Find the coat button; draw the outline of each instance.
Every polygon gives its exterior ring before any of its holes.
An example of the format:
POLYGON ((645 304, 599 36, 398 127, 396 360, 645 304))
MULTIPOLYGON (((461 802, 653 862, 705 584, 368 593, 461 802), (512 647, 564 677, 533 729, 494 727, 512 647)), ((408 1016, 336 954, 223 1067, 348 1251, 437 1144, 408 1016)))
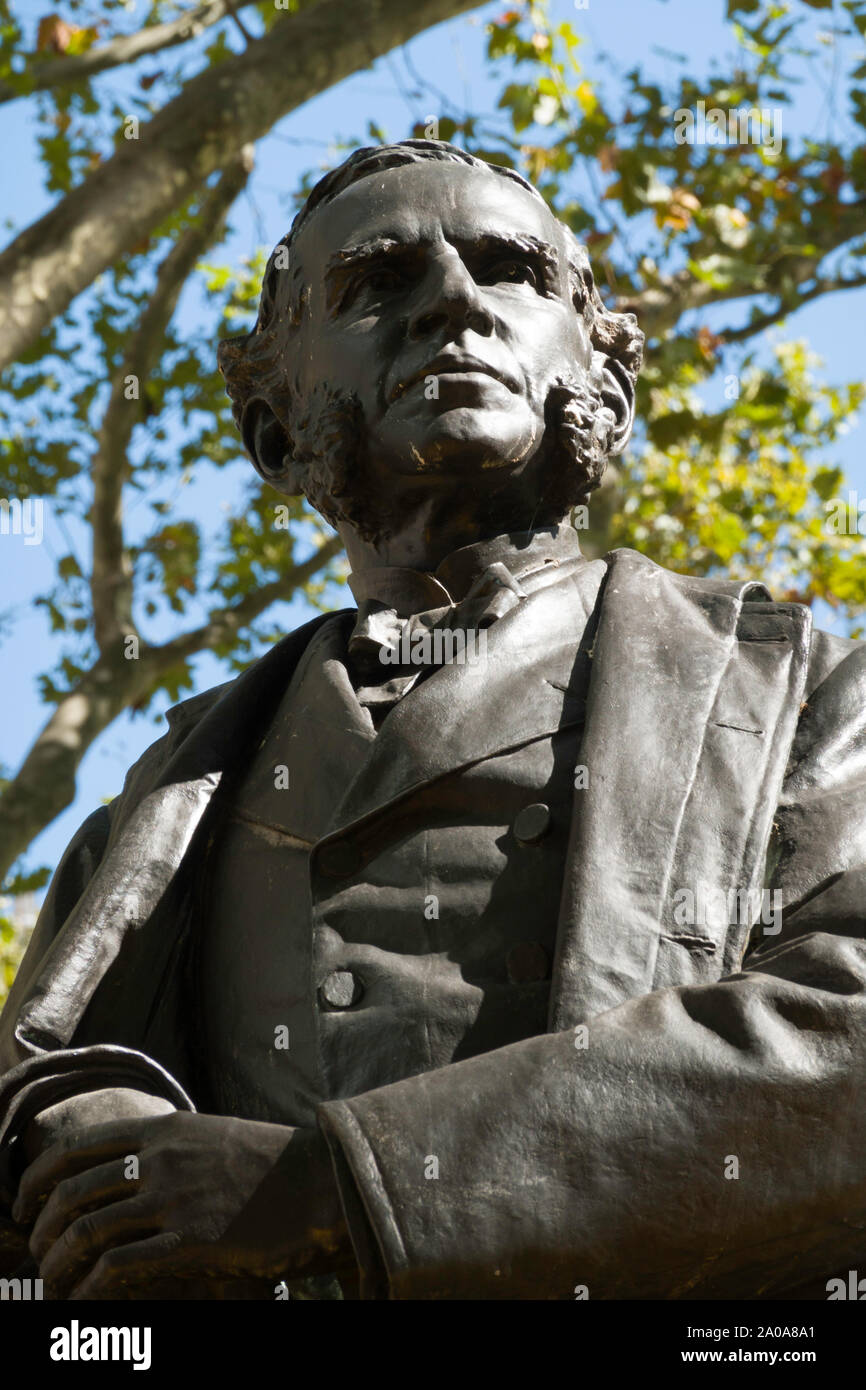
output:
POLYGON ((551 823, 551 813, 549 807, 543 803, 533 803, 523 808, 516 817, 513 826, 514 835, 519 842, 527 844, 538 842, 547 832, 551 823))
POLYGON ((360 980, 349 970, 335 970, 328 975, 322 984, 319 991, 321 1001, 325 1007, 331 1010, 343 1010, 351 1007, 360 1000, 364 992, 360 980))
POLYGON ((549 957, 543 946, 536 942, 524 942, 510 949, 506 958, 507 975, 512 983, 527 983, 545 980, 549 973, 549 957))
POLYGON ((352 840, 345 839, 331 842, 322 846, 318 853, 317 860, 319 869, 327 876, 337 878, 350 876, 361 866, 363 859, 360 849, 352 840))

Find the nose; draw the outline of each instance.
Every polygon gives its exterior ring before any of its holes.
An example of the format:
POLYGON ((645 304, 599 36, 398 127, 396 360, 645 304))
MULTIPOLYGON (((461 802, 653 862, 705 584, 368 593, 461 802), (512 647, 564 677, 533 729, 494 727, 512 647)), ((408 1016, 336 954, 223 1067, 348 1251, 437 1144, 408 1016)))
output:
POLYGON ((418 339, 433 335, 445 328, 461 331, 465 328, 488 337, 493 331, 494 319, 479 293, 478 287, 455 248, 446 246, 430 258, 417 303, 410 317, 408 326, 409 336, 418 339))

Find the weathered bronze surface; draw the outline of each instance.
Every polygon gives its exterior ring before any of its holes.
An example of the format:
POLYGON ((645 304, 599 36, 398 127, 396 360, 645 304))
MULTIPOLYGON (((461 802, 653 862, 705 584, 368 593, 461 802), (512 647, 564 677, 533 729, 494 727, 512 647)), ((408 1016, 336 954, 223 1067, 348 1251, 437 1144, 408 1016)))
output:
POLYGON ((255 332, 221 345, 220 360, 244 442, 261 476, 287 496, 302 492, 342 534, 357 605, 288 634, 240 678, 174 707, 167 734, 130 770, 121 796, 86 820, 63 857, 0 1024, 0 1112, 8 1269, 41 1274, 54 1297, 272 1298, 282 1281, 303 1297, 572 1299, 826 1297, 826 1280, 866 1257, 866 1108, 860 1099, 866 1067, 866 645, 813 631, 807 608, 775 601, 761 584, 675 575, 628 549, 589 562, 569 521, 630 437, 642 339, 634 318, 604 309, 584 251, 528 184, 444 144, 418 141, 360 151, 320 183, 269 263, 255 332))

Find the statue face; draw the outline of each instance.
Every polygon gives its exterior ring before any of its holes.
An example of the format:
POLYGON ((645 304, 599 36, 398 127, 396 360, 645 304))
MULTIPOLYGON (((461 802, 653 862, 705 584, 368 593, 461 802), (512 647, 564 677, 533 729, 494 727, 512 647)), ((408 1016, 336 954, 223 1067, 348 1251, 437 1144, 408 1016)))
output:
POLYGON ((297 249, 310 295, 309 309, 291 352, 299 399, 310 399, 324 381, 337 393, 352 393, 361 405, 373 482, 397 473, 429 478, 529 470, 545 430, 545 405, 552 383, 566 371, 581 378, 593 358, 587 330, 569 298, 565 248, 558 224, 542 203, 514 183, 456 164, 427 161, 390 170, 352 185, 311 217, 298 239, 297 249))

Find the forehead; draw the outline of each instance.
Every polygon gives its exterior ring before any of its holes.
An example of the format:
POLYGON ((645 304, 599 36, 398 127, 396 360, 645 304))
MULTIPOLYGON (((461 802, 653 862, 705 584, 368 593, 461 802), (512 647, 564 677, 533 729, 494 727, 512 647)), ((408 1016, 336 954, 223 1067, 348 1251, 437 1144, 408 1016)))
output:
POLYGON ((490 232, 502 237, 517 234, 528 235, 562 248, 561 228, 544 203, 510 179, 457 163, 426 160, 373 174, 350 186, 331 202, 317 210, 300 234, 298 247, 305 264, 321 263, 336 251, 383 235, 412 245, 440 241, 467 243, 490 232))

